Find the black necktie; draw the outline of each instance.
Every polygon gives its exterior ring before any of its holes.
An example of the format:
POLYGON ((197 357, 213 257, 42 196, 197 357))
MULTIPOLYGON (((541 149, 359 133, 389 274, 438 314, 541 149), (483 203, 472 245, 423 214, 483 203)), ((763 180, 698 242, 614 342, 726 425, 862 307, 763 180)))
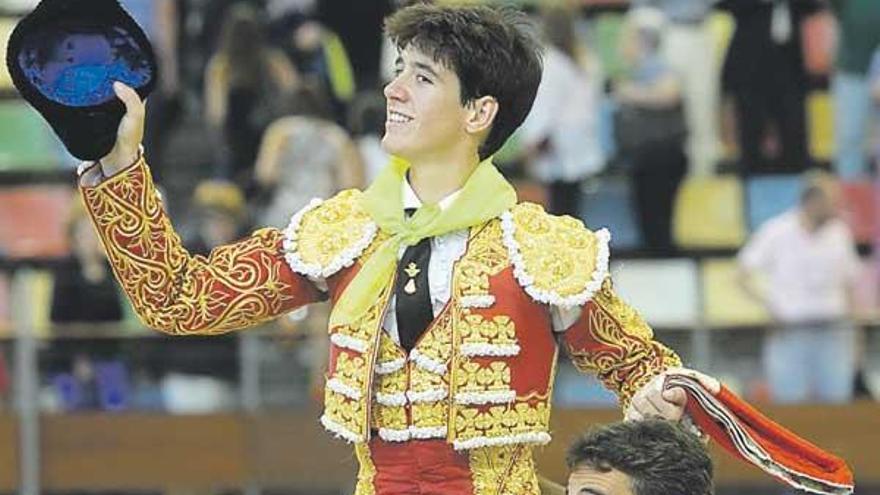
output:
MULTIPOLYGON (((396 310, 397 328, 401 346, 408 352, 414 347, 417 341, 433 319, 433 312, 428 283, 428 269, 431 253, 431 238, 425 238, 418 243, 406 249, 398 265, 395 294, 396 298, 396 310)), ((411 215, 416 210, 406 209, 407 216, 411 215)))

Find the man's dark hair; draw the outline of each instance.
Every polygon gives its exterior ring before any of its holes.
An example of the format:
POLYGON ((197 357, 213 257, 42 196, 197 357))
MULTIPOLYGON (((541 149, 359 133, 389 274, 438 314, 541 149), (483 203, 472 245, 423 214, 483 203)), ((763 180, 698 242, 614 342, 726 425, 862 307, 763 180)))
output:
POLYGON ((534 27, 524 14, 509 8, 493 8, 481 6, 443 7, 422 3, 418 3, 400 10, 386 20, 385 32, 400 50, 411 45, 456 73, 461 84, 461 101, 464 106, 483 96, 493 96, 498 102, 499 108, 490 132, 479 151, 480 158, 484 159, 497 151, 524 120, 532 107, 542 74, 541 50, 534 27))
POLYGON ((713 491, 713 465, 705 447, 696 436, 676 424, 663 420, 651 419, 642 421, 614 423, 592 429, 574 443, 568 451, 567 462, 570 469, 584 465, 600 471, 615 469, 627 475, 631 481, 631 489, 635 495, 711 495, 713 491))

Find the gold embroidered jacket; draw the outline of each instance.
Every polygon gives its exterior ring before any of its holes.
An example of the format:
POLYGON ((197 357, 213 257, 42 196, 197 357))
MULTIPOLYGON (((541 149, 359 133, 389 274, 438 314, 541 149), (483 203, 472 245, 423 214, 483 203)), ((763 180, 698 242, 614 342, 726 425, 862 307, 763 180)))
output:
MULTIPOLYGON (((549 441, 550 398, 558 349, 563 346, 579 370, 594 373, 627 404, 634 392, 667 367, 680 364, 676 355, 653 339, 652 332, 642 319, 614 294, 608 275, 608 232, 591 232, 573 218, 551 216, 534 204, 520 204, 496 219, 471 229, 465 254, 454 264, 451 298, 408 355, 380 328, 393 288, 390 279, 377 303, 353 324, 329 329, 331 348, 322 425, 337 436, 358 444, 368 440, 374 432, 387 441, 445 437, 457 450, 517 444, 540 444, 549 441), (581 307, 580 319, 560 335, 552 332, 550 306, 581 307)), ((172 229, 143 161, 95 186, 81 189, 116 275, 145 325, 170 334, 214 334, 254 325, 325 297, 309 279, 326 279, 330 299, 336 302, 365 259, 386 236, 359 205, 360 191, 345 191, 326 201, 316 200, 293 217, 287 230, 263 229, 237 243, 215 249, 208 258, 189 255, 172 229)))

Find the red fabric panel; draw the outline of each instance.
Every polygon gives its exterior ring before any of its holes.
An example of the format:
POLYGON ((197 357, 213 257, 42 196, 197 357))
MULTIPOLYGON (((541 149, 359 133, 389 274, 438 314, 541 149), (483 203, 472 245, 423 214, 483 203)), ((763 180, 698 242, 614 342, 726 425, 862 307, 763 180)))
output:
POLYGON ((473 490, 468 454, 454 451, 451 445, 444 440, 418 440, 399 443, 387 442, 375 437, 369 444, 372 460, 377 471, 373 481, 377 495, 473 495, 473 490))

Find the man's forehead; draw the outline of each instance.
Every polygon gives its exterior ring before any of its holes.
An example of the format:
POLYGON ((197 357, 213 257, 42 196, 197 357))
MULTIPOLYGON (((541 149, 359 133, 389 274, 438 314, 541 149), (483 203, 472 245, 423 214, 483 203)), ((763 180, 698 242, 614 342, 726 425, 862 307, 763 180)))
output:
POLYGON ((614 469, 606 471, 596 469, 590 466, 582 464, 574 468, 569 475, 568 491, 568 495, 631 495, 629 479, 627 475, 614 469))
POLYGON ((427 65, 437 72, 445 71, 449 69, 439 60, 435 59, 432 55, 425 52, 412 43, 404 47, 398 49, 398 56, 396 60, 396 64, 416 64, 427 65))

